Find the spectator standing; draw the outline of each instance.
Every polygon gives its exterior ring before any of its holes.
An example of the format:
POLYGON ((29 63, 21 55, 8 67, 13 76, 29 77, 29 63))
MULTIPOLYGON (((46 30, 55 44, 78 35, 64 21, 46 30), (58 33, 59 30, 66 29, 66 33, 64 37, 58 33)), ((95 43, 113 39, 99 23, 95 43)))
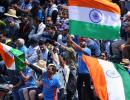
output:
POLYGON ((70 41, 67 40, 67 46, 65 46, 57 42, 55 43, 60 47, 58 48, 63 49, 63 52, 61 52, 64 57, 66 60, 66 64, 74 68, 76 68, 76 54, 75 50, 71 47, 70 41))
POLYGON ((60 90, 59 96, 59 100, 66 100, 67 98, 67 92, 66 87, 68 82, 69 76, 70 71, 69 66, 66 65, 66 62, 64 57, 59 56, 60 63, 60 67, 57 74, 59 77, 61 85, 60 90))
POLYGON ((57 75, 55 74, 56 72, 56 66, 55 68, 54 64, 49 64, 47 68, 47 72, 43 73, 42 80, 41 81, 37 81, 37 84, 40 84, 38 85, 42 84, 43 86, 43 91, 41 95, 43 96, 44 100, 54 100, 52 99, 57 100, 58 90, 60 87, 60 82, 57 75))
POLYGON ((87 94, 88 94, 88 98, 91 100, 94 100, 94 97, 93 92, 91 88, 91 78, 88 70, 86 65, 85 64, 82 59, 82 55, 84 54, 88 56, 91 56, 91 51, 86 45, 86 40, 81 38, 80 39, 80 46, 76 44, 76 43, 72 41, 71 37, 69 35, 69 41, 70 41, 73 48, 77 51, 78 57, 78 75, 77 84, 78 96, 79 100, 83 100, 82 95, 82 90, 83 84, 85 85, 85 89, 87 94))
POLYGON ((45 16, 47 17, 51 17, 54 24, 55 24, 57 19, 58 11, 56 4, 55 5, 53 0, 48 0, 48 5, 45 11, 45 16))

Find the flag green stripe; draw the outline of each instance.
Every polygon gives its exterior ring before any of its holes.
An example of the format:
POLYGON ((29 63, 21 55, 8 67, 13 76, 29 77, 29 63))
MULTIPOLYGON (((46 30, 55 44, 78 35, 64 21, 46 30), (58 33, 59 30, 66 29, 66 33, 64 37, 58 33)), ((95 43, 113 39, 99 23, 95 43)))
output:
POLYGON ((123 65, 118 64, 114 64, 114 65, 116 69, 119 73, 121 75, 124 87, 125 94, 125 98, 127 98, 124 100, 130 100, 130 76, 126 70, 123 65))
POLYGON ((77 35, 82 37, 86 37, 100 39, 110 40, 119 38, 120 26, 115 27, 111 26, 101 25, 93 23, 83 22, 79 21, 71 20, 69 21, 70 29, 70 33, 74 35, 77 35))
POLYGON ((15 64, 17 72, 18 71, 22 71, 25 67, 26 66, 22 63, 25 61, 25 57, 23 53, 20 51, 16 49, 13 49, 13 47, 10 51, 14 56, 15 64))

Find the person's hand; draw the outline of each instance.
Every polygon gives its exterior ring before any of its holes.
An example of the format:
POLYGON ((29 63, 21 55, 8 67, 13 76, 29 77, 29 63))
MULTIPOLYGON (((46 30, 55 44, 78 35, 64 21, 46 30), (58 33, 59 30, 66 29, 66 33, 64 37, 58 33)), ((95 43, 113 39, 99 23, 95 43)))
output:
POLYGON ((50 51, 54 52, 53 51, 54 47, 52 46, 50 46, 50 51))
POLYGON ((17 4, 15 4, 12 6, 16 9, 18 9, 19 8, 17 4))
POLYGON ((29 62, 25 61, 24 63, 27 67, 29 64, 29 62))
POLYGON ((14 86, 12 85, 14 84, 9 84, 8 87, 10 91, 12 90, 14 86))
POLYGON ((19 73, 19 74, 23 74, 21 70, 19 73))
POLYGON ((61 8, 67 10, 68 10, 68 6, 64 5, 60 5, 61 8))
POLYGON ((61 44, 58 42, 53 43, 58 46, 61 44))
POLYGON ((71 43, 72 39, 71 36, 68 34, 67 37, 67 38, 71 43))
POLYGON ((122 44, 120 47, 120 49, 122 52, 125 47, 125 44, 122 44))

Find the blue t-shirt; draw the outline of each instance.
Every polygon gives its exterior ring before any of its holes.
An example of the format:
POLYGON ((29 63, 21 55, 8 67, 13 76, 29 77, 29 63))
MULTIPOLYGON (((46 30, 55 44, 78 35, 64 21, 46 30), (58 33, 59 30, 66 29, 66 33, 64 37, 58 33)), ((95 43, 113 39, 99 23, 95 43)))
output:
POLYGON ((43 83, 43 88, 44 100, 57 100, 57 88, 60 88, 60 82, 56 75, 54 77, 53 75, 51 79, 48 78, 48 74, 46 73, 45 72, 42 79, 43 83))
POLYGON ((92 49, 91 50, 92 55, 94 55, 98 57, 98 55, 99 57, 101 53, 100 46, 93 40, 89 39, 87 43, 88 48, 92 49))
POLYGON ((27 3, 27 4, 24 2, 22 2, 22 4, 20 6, 21 9, 32 9, 32 3, 27 3))
POLYGON ((32 76, 32 69, 28 67, 26 67, 23 71, 24 75, 29 77, 29 80, 25 82, 25 85, 28 86, 34 86, 32 87, 36 86, 36 83, 32 76))
MULTIPOLYGON (((89 72, 85 64, 82 59, 83 54, 84 53, 80 51, 76 52, 78 53, 78 73, 81 74, 85 74, 89 73, 89 72)), ((83 50, 85 55, 91 56, 91 50, 88 48, 84 48, 83 50)))
POLYGON ((26 46, 24 44, 23 46, 18 48, 18 50, 19 50, 25 54, 26 54, 28 50, 26 46))
POLYGON ((37 13, 37 17, 43 21, 44 18, 43 13, 41 9, 39 9, 37 13))

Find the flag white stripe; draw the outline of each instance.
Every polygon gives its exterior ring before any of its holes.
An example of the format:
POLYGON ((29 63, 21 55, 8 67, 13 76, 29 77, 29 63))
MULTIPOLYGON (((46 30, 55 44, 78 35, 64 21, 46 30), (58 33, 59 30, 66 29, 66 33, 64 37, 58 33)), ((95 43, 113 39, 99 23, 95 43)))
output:
POLYGON ((124 91, 123 82, 121 77, 117 70, 115 68, 113 64, 114 63, 109 62, 99 59, 98 58, 99 63, 103 69, 106 80, 108 93, 109 100, 125 100, 125 95, 124 91))
POLYGON ((3 47, 3 49, 7 52, 9 52, 10 51, 12 47, 9 46, 2 43, 1 43, 3 47))
POLYGON ((97 9, 94 10, 93 8, 81 7, 73 6, 69 6, 69 19, 72 20, 80 21, 85 22, 93 23, 92 19, 94 19, 94 23, 96 19, 97 24, 111 26, 117 27, 115 26, 121 26, 120 15, 119 15, 115 13, 105 11, 101 10, 97 10, 97 9), (94 16, 98 14, 93 12, 97 11, 99 16, 94 16), (90 13, 91 11, 91 15, 90 13), (93 10, 95 11, 92 11, 93 10))
POLYGON ((7 68, 11 70, 16 70, 15 63, 14 61, 13 64, 9 67, 7 68))

